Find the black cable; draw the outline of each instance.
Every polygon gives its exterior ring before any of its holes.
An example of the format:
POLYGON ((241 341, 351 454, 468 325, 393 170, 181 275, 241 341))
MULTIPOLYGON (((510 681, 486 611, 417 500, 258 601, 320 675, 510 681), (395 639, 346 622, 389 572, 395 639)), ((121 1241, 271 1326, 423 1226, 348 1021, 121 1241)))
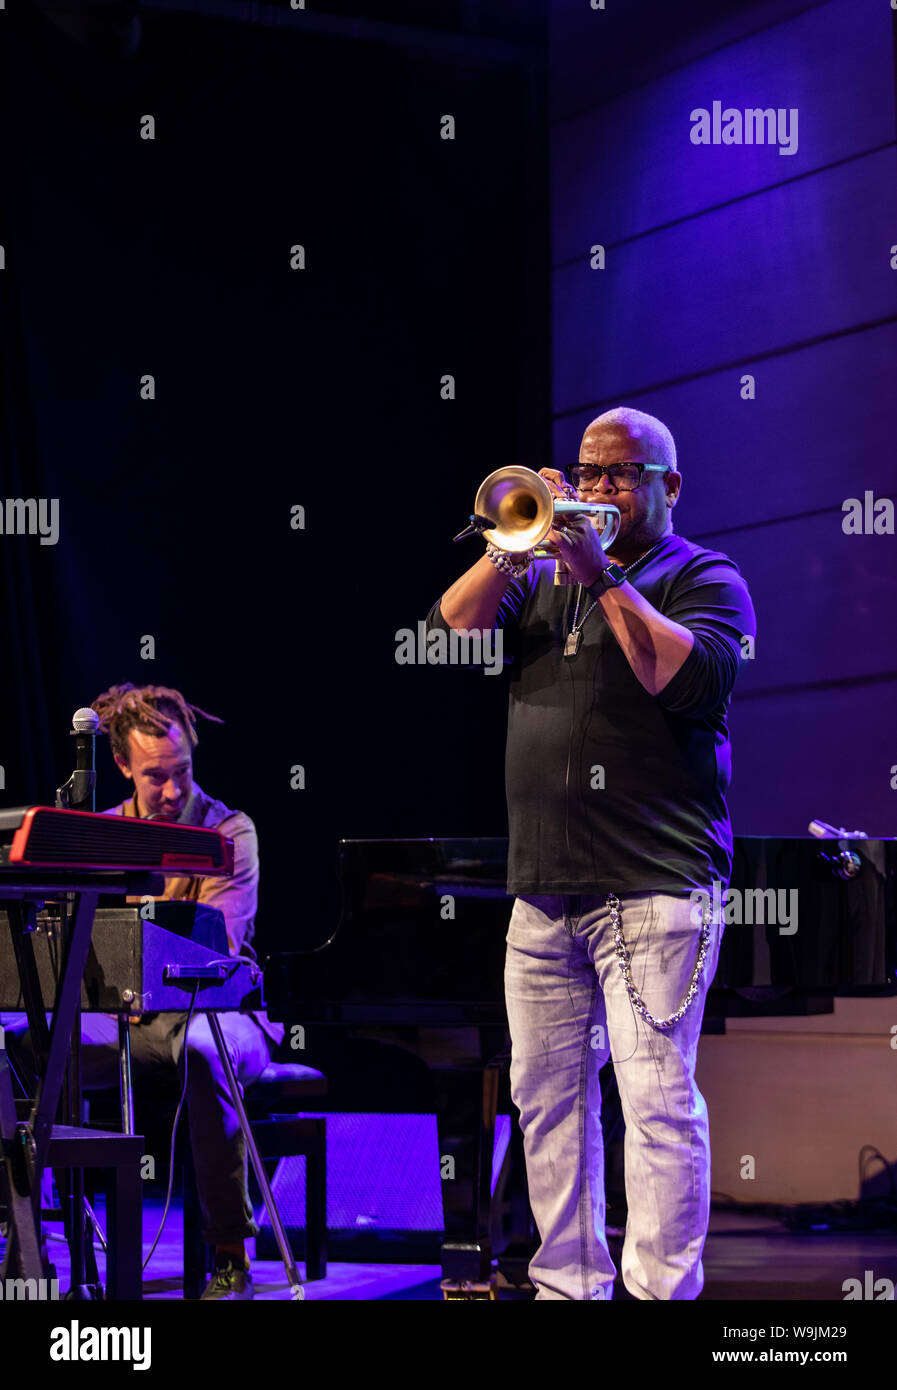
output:
POLYGON ((52 924, 48 923, 47 937, 48 945, 48 952, 54 984, 54 1000, 59 987, 59 968, 58 941, 56 933, 52 928, 52 924))
POLYGON ((32 1093, 34 1087, 27 1087, 15 1067, 7 1049, 7 1065, 11 1074, 21 1091, 23 1098, 33 1103, 34 1097, 32 1093))
POLYGON ((173 1121, 170 1146, 169 1172, 167 1192, 161 1222, 155 1238, 142 1266, 142 1271, 146 1270, 161 1237, 166 1223, 169 1210, 173 1186, 175 1145, 178 1124, 185 1101, 188 1075, 188 1037, 189 1027, 195 1007, 200 981, 195 981, 185 1026, 183 1050, 184 1064, 184 1079, 180 1097, 173 1121))

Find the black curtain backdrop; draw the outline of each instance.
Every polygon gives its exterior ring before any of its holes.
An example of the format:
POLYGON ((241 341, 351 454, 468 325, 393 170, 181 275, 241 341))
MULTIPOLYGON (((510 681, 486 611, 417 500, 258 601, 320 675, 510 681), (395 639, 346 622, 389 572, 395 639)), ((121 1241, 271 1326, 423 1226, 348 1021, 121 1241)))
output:
MULTIPOLYGON (((154 0, 151 6, 17 0, 3 14, 3 269, 0 273, 0 497, 59 498, 60 541, 0 536, 4 619, 0 805, 50 801, 71 768, 70 714, 114 681, 169 683, 227 722, 202 728, 194 769, 202 787, 256 819, 263 861, 258 943, 266 950, 327 937, 337 916, 336 853, 340 837, 503 834, 506 681, 467 670, 396 664, 396 631, 415 627, 478 547, 452 547, 482 477, 500 464, 568 463, 589 418, 619 399, 657 413, 674 427, 686 471, 680 530, 733 556, 747 575, 761 619, 761 644, 732 701, 735 832, 802 834, 811 815, 886 834, 892 814, 893 645, 879 628, 893 586, 892 537, 842 537, 840 502, 851 490, 893 497, 893 272, 886 268, 892 193, 876 170, 893 167, 894 91, 879 69, 860 104, 849 75, 869 68, 869 8, 779 0, 620 3, 599 14, 570 0, 326 1, 308 12, 221 0, 154 0), (727 90, 758 74, 743 100, 801 106, 801 154, 750 175, 736 150, 707 187, 687 135, 690 106, 711 97, 711 57, 727 90), (793 489, 764 512, 751 470, 781 447, 800 460, 793 489), (817 74, 787 20, 808 24, 830 68, 817 74), (764 377, 758 400, 746 407, 736 392, 742 366, 764 377), (588 267, 588 246, 606 238, 614 252, 600 282, 588 267), (801 620, 795 627, 772 555, 784 560, 801 620), (831 425, 838 402, 857 412, 849 438, 831 425), (722 487, 714 453, 721 438, 736 462, 722 487), (735 243, 720 238, 718 218, 731 202, 735 243), (828 119, 837 75, 844 119, 828 119), (439 138, 444 115, 455 118, 456 139, 439 138), (295 245, 305 247, 306 269, 290 269, 295 245), (835 246, 837 274, 814 246, 835 246), (305 508, 305 529, 291 529, 291 508, 305 508), (440 398, 445 375, 454 377, 455 400, 440 398), (865 460, 849 482, 845 459, 865 460)), ((101 746, 99 805, 116 803, 127 789, 101 746)))
MULTIPOLYGON (((59 498, 59 544, 42 546, 36 536, 2 537, 5 634, 2 805, 49 802, 71 768, 70 714, 114 681, 168 683, 227 723, 202 726, 193 770, 203 789, 252 815, 259 829, 262 881, 257 941, 263 951, 326 938, 337 920, 336 851, 339 837, 502 834, 505 681, 467 670, 397 665, 395 632, 417 624, 466 559, 450 538, 464 524, 481 477, 503 463, 549 461, 546 125, 540 15, 523 26, 519 6, 503 34, 500 13, 477 33, 411 25, 409 14, 352 32, 310 27, 284 11, 277 26, 184 13, 143 12, 136 52, 123 55, 136 27, 68 12, 77 39, 33 9, 9 12, 3 119, 7 189, 2 237, 3 497, 59 498), (456 140, 439 138, 444 114, 455 117, 456 140), (290 269, 292 246, 305 247, 306 270, 290 269), (455 377, 456 400, 440 399, 443 375, 455 377), (140 139, 143 116, 155 117, 155 139, 140 139), (140 399, 144 375, 154 377, 155 400, 140 399), (305 530, 291 529, 294 506, 305 507, 305 530), (305 768, 305 789, 291 788, 293 766, 305 768), (155 640, 155 659, 140 658, 145 637, 155 640)), ((101 743, 99 808, 116 803, 128 790, 101 743)))

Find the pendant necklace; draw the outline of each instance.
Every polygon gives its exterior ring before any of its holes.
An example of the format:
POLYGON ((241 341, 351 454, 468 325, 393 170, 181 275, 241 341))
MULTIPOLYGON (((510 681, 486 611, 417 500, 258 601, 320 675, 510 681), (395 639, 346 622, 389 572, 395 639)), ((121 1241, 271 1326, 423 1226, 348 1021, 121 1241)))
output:
MULTIPOLYGON (((579 611, 583 590, 583 585, 579 584, 575 611, 571 629, 565 640, 563 656, 567 659, 572 659, 578 652, 582 639, 582 629, 588 617, 597 605, 598 599, 594 601, 579 620, 579 611)), ((647 560, 667 537, 662 537, 644 554, 624 568, 623 573, 628 576, 630 572, 647 560)))

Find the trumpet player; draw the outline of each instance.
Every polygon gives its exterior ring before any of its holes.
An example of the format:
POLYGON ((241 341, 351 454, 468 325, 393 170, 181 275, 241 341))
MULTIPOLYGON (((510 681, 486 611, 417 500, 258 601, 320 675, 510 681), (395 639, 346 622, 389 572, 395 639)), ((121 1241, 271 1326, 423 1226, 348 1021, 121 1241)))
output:
POLYGON ((731 770, 727 714, 735 679, 755 636, 755 616, 746 583, 731 558, 674 534, 672 516, 682 484, 673 437, 662 421, 637 410, 617 407, 590 422, 570 470, 541 470, 554 498, 614 506, 620 513, 619 531, 606 552, 598 532, 584 517, 557 518, 547 536, 573 583, 553 583, 554 562, 514 548, 506 533, 447 590, 427 618, 431 628, 503 629, 504 651, 512 656, 506 765, 509 835, 508 892, 515 897, 507 938, 505 990, 512 1045, 511 1084, 522 1127, 531 1205, 541 1241, 529 1270, 539 1300, 609 1300, 617 1271, 607 1244, 599 1072, 612 1059, 625 1122, 625 1175, 628 1215, 620 1272, 628 1293, 642 1300, 695 1299, 703 1287, 702 1255, 708 1226, 710 1159, 707 1108, 693 1078, 706 992, 716 969, 722 925, 694 902, 717 880, 728 886, 733 839, 726 799, 731 770))

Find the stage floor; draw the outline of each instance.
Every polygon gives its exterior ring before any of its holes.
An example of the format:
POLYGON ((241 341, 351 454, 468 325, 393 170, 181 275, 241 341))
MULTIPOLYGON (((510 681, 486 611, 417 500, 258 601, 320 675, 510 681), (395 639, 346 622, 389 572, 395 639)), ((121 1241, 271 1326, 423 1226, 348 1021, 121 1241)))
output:
MULTIPOLYGON (((797 1234, 767 1218, 727 1211, 712 1213, 704 1257, 705 1283, 702 1301, 843 1301, 845 1280, 858 1278, 862 1285, 866 1271, 871 1271, 871 1281, 889 1279, 897 1286, 897 1231, 797 1234)), ((439 1267, 430 1265, 356 1264, 330 1262, 326 1279, 305 1285, 307 1301, 441 1301, 439 1267)), ((144 1275, 144 1298, 150 1300, 180 1299, 182 1213, 179 1201, 173 1201, 163 1236, 144 1275)), ((275 1260, 252 1261, 256 1300, 289 1301, 288 1285, 282 1265, 275 1260)), ((144 1206, 144 1257, 153 1241, 161 1218, 162 1202, 151 1198, 144 1206)), ((54 1238, 49 1245, 63 1295, 68 1285, 68 1250, 64 1243, 54 1238)), ((613 1297, 628 1302, 631 1297, 618 1278, 613 1297)), ((618 1235, 611 1240, 612 1255, 619 1266, 621 1241, 618 1235)), ((97 1206, 97 1219, 105 1230, 103 1203, 97 1206)), ((532 1296, 514 1291, 501 1296, 518 1299, 532 1296)), ((46 1230, 61 1234, 61 1225, 48 1225, 46 1230)), ((100 1251, 99 1262, 102 1277, 105 1261, 100 1251)))

